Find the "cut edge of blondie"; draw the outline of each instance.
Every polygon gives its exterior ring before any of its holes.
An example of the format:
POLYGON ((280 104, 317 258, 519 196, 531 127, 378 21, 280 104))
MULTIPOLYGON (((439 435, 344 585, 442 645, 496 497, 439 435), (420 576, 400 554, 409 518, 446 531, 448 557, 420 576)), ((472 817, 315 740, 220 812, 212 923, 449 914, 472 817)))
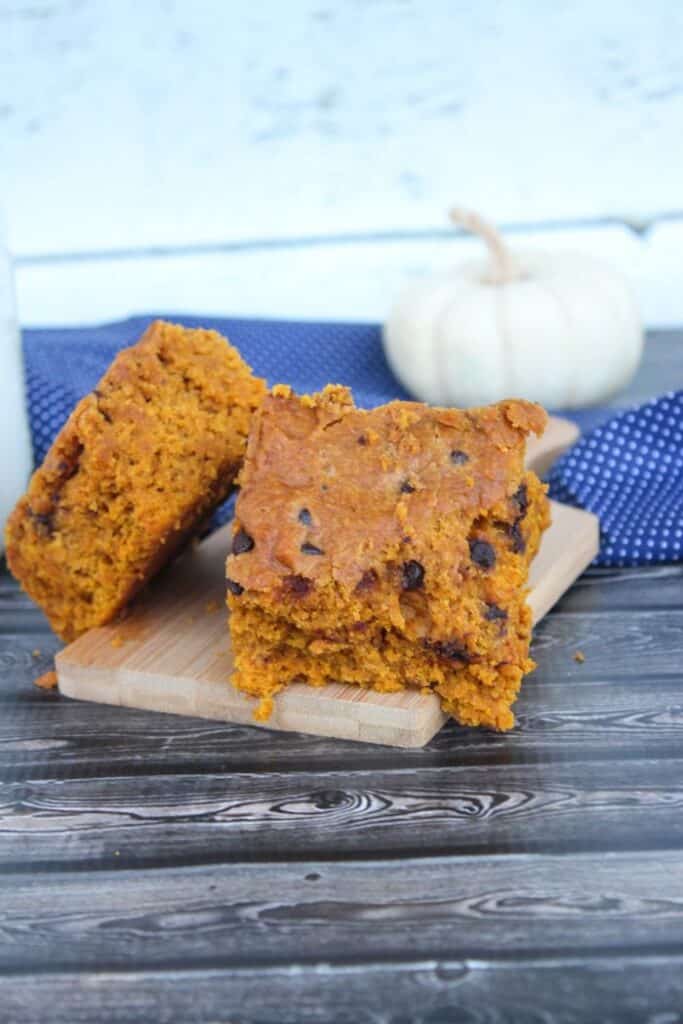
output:
MULTIPOLYGON (((481 559, 461 570, 461 589, 456 600, 453 582, 434 579, 421 563, 407 557, 400 540, 384 547, 380 560, 360 563, 354 587, 334 576, 334 565, 307 576, 298 561, 287 571, 281 563, 274 581, 248 563, 255 544, 272 541, 273 527, 253 515, 259 496, 257 456, 265 443, 262 419, 270 414, 267 399, 252 435, 243 474, 244 490, 238 499, 232 555, 227 559, 228 599, 235 666, 233 684, 260 700, 255 717, 263 720, 271 713, 273 697, 291 682, 300 681, 316 687, 329 682, 349 683, 381 692, 393 692, 410 687, 438 694, 444 710, 463 724, 508 729, 515 723, 511 706, 525 674, 535 666, 528 653, 532 618, 525 599, 528 569, 550 517, 544 488, 534 473, 522 471, 523 437, 530 429, 542 429, 544 413, 527 403, 507 402, 501 415, 512 418, 519 453, 510 454, 511 475, 499 500, 473 517, 463 537, 471 559, 481 559), (444 634, 444 617, 435 625, 431 612, 437 602, 453 613, 453 630, 444 634), (495 549, 496 571, 486 561, 495 549)), ((286 415, 293 401, 316 414, 322 404, 322 429, 329 433, 354 409, 345 388, 326 389, 321 396, 303 396, 299 401, 289 388, 281 387, 271 393, 286 415)), ((298 518, 307 536, 300 550, 321 554, 331 546, 323 538, 331 514, 311 515, 307 495, 316 495, 308 481, 291 508, 278 508, 278 530, 299 504, 298 518)), ((414 403, 393 403, 392 417, 410 431, 416 407, 414 403)), ((435 545, 448 544, 449 515, 429 521, 435 545)), ((275 450, 280 442, 281 421, 271 431, 268 474, 286 449, 275 450)), ((353 423, 364 451, 374 427, 371 414, 361 414, 362 434, 353 423)), ((397 501, 395 512, 417 492, 420 480, 416 478, 397 501)), ((305 432, 296 411, 290 430, 305 447, 305 432)), ((292 546, 278 541, 273 550, 290 563, 292 546)), ((453 411, 431 410, 432 417, 453 421, 453 411)), ((429 565, 438 564, 438 549, 429 565)), ((466 460, 450 458, 454 466, 466 460)))
POLYGON ((95 388, 77 404, 10 517, 6 529, 7 564, 27 592, 43 609, 56 633, 68 642, 88 629, 111 620, 184 544, 229 492, 242 463, 251 417, 265 393, 265 383, 253 375, 236 350, 218 333, 155 321, 136 344, 120 352, 95 388))

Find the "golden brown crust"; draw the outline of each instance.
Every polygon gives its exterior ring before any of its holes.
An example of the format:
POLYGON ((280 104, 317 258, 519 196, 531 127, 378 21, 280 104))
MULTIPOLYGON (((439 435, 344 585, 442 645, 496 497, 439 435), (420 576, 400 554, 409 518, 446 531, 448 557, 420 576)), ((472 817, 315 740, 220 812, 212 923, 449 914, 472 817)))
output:
MULTIPOLYGON (((542 430, 546 415, 538 406, 523 402, 506 402, 479 410, 433 409, 418 403, 394 402, 368 413, 352 406, 347 388, 328 386, 320 396, 287 397, 282 386, 267 396, 255 421, 241 478, 238 517, 256 543, 247 557, 232 560, 229 572, 238 583, 253 590, 269 590, 287 574, 298 573, 320 582, 331 578, 345 586, 354 586, 364 571, 391 550, 406 546, 418 557, 438 554, 423 550, 433 522, 457 509, 463 522, 509 496, 519 483, 522 472, 525 436, 529 429, 542 430), (313 559, 300 550, 305 541, 318 546, 324 553, 313 559), (308 527, 297 521, 300 508, 307 507, 314 521, 308 527), (453 452, 466 454, 468 461, 457 466, 453 452)), ((451 567, 438 565, 438 571, 453 572, 453 555, 463 553, 467 530, 452 538, 447 555, 451 567)))
POLYGON ((27 591, 43 607, 55 631, 66 641, 111 619, 144 584, 171 557, 229 491, 243 458, 251 417, 265 390, 263 382, 253 376, 238 354, 217 332, 187 329, 156 320, 136 345, 120 352, 96 388, 77 405, 9 519, 6 532, 7 563, 27 591))
POLYGON ((412 685, 438 690, 448 711, 464 722, 507 728, 513 723, 509 708, 529 662, 530 616, 523 597, 529 565, 549 516, 542 485, 522 468, 526 433, 544 429, 545 412, 529 402, 510 401, 476 410, 432 409, 415 402, 395 402, 369 412, 356 410, 347 389, 331 385, 319 395, 298 397, 282 385, 271 392, 256 416, 241 477, 232 554, 227 564, 237 685, 267 701, 288 681, 298 677, 316 685, 335 678, 386 690, 412 685))

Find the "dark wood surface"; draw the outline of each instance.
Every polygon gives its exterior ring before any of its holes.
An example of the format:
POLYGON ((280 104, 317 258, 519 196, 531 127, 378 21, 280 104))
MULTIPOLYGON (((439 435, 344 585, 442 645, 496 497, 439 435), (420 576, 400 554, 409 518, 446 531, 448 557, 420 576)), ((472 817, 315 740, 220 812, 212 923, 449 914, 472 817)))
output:
MULTIPOLYGON (((505 736, 448 725, 424 750, 402 751, 67 701, 32 685, 58 648, 41 615, 4 572, 0 577, 0 1022, 243 1022, 249 1024, 338 1021, 359 1024, 598 1021, 667 1024, 683 1020, 683 565, 587 573, 538 628, 533 649, 540 668, 523 686, 516 730, 505 736)), ((663 332, 651 338, 644 367, 631 392, 634 399, 683 384, 683 335, 663 332)))

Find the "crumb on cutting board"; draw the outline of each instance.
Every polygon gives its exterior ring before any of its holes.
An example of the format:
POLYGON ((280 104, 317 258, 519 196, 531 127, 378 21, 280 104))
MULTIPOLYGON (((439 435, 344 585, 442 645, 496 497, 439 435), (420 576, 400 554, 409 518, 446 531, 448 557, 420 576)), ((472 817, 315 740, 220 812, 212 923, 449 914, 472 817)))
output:
POLYGON ((34 685, 42 689, 47 690, 55 689, 58 685, 58 679, 57 674, 54 670, 50 670, 34 680, 34 685))
POLYGON ((110 642, 111 647, 116 648, 122 647, 125 642, 124 637, 120 633, 116 633, 112 638, 110 642))
POLYGON ((585 655, 581 650, 577 650, 574 654, 573 657, 576 662, 581 664, 585 662, 585 655))
POLYGON ((220 602, 215 599, 212 599, 207 602, 206 601, 205 610, 208 613, 213 613, 219 610, 222 606, 220 602))

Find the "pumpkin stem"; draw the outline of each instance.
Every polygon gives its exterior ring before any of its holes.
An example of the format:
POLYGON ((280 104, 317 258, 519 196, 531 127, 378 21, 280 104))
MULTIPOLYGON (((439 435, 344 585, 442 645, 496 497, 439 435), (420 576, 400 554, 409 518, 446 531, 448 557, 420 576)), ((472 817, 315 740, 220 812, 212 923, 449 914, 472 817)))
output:
POLYGON ((481 238, 487 245, 492 264, 492 269, 488 280, 496 284, 502 284, 516 280, 524 276, 523 272, 496 227, 474 212, 458 208, 454 208, 449 211, 450 220, 457 226, 462 228, 468 232, 481 238))

